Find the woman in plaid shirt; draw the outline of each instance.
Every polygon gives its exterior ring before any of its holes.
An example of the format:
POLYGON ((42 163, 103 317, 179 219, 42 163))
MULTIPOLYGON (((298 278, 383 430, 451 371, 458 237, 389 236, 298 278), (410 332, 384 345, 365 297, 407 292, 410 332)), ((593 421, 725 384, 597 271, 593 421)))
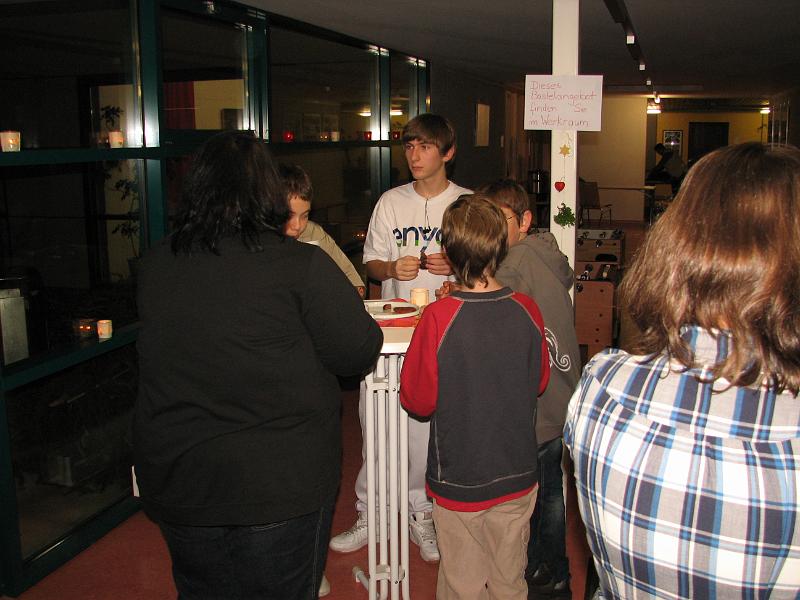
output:
POLYGON ((621 287, 621 300, 642 332, 635 355, 609 349, 591 359, 569 407, 564 438, 574 460, 580 509, 606 598, 796 598, 800 593, 800 528, 797 523, 800 486, 800 151, 794 148, 770 148, 755 142, 719 149, 700 160, 689 173, 675 201, 648 236, 621 287))

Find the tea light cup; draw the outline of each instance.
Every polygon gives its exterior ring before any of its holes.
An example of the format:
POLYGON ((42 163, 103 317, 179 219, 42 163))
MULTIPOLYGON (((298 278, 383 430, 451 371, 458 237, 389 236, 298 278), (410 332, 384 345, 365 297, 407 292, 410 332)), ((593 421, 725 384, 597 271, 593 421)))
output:
POLYGON ((20 151, 21 141, 21 135, 19 131, 14 131, 8 130, 0 132, 0 146, 3 152, 16 152, 20 151))
POLYGON ((108 134, 109 148, 122 148, 124 144, 124 137, 122 131, 109 131, 108 134))
POLYGON ((429 302, 429 290, 426 288, 413 288, 411 291, 411 295, 410 302, 416 306, 420 307, 426 306, 429 302))
POLYGON ((97 330, 99 339, 108 339, 112 337, 113 332, 112 321, 110 320, 99 320, 97 323, 97 330))

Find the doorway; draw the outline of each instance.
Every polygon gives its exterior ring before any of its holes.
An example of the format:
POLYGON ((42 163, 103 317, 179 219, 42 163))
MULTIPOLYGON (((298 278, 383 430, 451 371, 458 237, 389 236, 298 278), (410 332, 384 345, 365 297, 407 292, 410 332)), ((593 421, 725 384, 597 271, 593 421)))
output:
POLYGON ((728 146, 729 122, 689 122, 688 151, 688 166, 692 165, 700 158, 704 155, 718 148, 728 146))

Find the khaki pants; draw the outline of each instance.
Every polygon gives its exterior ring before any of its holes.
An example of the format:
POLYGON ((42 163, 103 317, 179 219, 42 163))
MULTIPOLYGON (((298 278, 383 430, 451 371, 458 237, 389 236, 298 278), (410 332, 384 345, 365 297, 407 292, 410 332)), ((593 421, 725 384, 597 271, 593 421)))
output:
POLYGON ((530 531, 529 522, 536 501, 537 489, 526 495, 479 512, 458 512, 445 509, 434 502, 433 514, 441 557, 438 574, 436 600, 527 600, 527 586, 524 576, 527 559, 527 547, 530 531))

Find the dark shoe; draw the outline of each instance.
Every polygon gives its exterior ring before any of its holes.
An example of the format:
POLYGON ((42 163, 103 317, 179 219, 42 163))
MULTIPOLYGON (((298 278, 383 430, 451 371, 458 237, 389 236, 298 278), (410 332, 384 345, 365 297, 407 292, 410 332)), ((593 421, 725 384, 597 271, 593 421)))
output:
POLYGON ((565 579, 554 584, 551 591, 550 598, 572 598, 572 593, 571 591, 569 579, 565 579))
POLYGON ((529 584, 528 589, 528 600, 540 600, 564 598, 571 598, 572 594, 569 583, 569 579, 556 582, 551 579, 548 572, 548 580, 544 583, 537 585, 531 583, 532 577, 528 580, 529 584))
POLYGON ((526 572, 525 577, 530 589, 531 586, 535 587, 548 586, 552 585, 552 575, 546 565, 542 564, 531 574, 526 572))

